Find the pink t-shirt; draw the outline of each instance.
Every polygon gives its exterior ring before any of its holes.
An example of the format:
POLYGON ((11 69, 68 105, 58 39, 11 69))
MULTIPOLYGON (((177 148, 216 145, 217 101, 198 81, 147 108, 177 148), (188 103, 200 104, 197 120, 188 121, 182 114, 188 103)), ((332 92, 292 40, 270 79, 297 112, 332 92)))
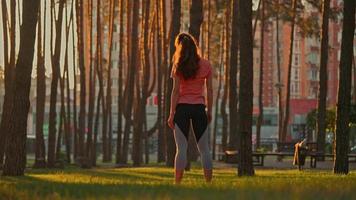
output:
POLYGON ((178 102, 176 103, 198 104, 205 104, 204 90, 205 80, 211 76, 212 72, 212 68, 208 60, 202 59, 200 59, 199 63, 199 67, 196 75, 195 78, 193 78, 185 80, 182 75, 177 72, 176 73, 174 69, 173 68, 171 74, 171 78, 176 77, 178 77, 180 81, 179 95, 178 102))

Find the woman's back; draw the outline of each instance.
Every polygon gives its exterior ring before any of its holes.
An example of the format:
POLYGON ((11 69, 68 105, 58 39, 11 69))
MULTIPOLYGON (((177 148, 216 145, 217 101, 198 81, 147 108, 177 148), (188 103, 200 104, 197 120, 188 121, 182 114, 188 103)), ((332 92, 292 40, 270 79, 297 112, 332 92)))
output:
POLYGON ((212 69, 210 64, 208 60, 202 58, 199 62, 199 67, 198 69, 195 77, 186 80, 182 77, 184 76, 178 72, 175 72, 174 68, 172 71, 171 77, 177 77, 180 79, 179 94, 178 103, 197 104, 205 104, 204 89, 205 84, 205 80, 211 76, 211 71, 212 69))

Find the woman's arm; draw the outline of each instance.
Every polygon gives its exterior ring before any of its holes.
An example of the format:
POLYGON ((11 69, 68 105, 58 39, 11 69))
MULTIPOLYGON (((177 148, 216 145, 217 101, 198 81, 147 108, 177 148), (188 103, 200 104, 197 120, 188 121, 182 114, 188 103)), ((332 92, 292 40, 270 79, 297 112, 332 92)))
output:
POLYGON ((173 87, 171 95, 171 100, 170 113, 168 121, 168 124, 173 130, 174 126, 173 120, 179 96, 179 89, 180 81, 178 77, 173 77, 173 87))
POLYGON ((214 76, 210 75, 206 80, 207 96, 207 101, 206 106, 207 104, 207 109, 208 121, 210 122, 212 118, 212 113, 213 97, 213 84, 212 77, 214 76))

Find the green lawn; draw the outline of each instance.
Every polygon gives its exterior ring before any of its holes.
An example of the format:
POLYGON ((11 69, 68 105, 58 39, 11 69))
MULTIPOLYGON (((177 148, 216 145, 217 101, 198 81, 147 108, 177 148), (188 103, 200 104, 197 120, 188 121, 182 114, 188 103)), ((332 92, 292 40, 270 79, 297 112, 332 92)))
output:
POLYGON ((185 178, 182 184, 178 186, 173 184, 173 170, 159 166, 159 167, 130 168, 108 169, 96 169, 84 170, 72 167, 63 171, 47 170, 31 170, 27 172, 25 177, 1 177, 0 182, 0 199, 48 199, 52 200, 61 199, 153 199, 245 199, 356 199, 356 170, 345 176, 340 176, 334 175, 329 171, 308 171, 300 172, 296 170, 256 170, 256 177, 236 177, 236 169, 219 169, 215 170, 213 183, 209 184, 204 183, 201 169, 195 168, 186 174, 185 178))

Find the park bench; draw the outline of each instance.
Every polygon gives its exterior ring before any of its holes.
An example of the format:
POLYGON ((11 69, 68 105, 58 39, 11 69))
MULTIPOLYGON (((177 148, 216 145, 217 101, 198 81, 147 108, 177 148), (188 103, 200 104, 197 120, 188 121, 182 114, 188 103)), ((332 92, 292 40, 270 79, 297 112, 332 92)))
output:
MULTIPOLYGON (((323 153, 317 152, 311 152, 309 153, 308 153, 310 157, 310 164, 311 168, 316 168, 317 164, 317 162, 319 159, 320 158, 330 158, 334 159, 334 154, 323 153)), ((348 154, 348 162, 351 163, 356 162, 356 154, 348 154)))
MULTIPOLYGON (((294 147, 295 143, 288 142, 290 143, 277 143, 277 148, 278 152, 254 152, 252 153, 253 163, 254 166, 264 166, 264 161, 266 156, 274 156, 278 158, 278 159, 282 159, 284 157, 293 157, 294 155, 294 147)), ((316 143, 307 143, 308 150, 307 152, 307 156, 310 156, 310 167, 314 167, 316 152, 315 154, 317 145, 316 143)), ((230 150, 229 151, 225 151, 224 158, 223 160, 227 163, 238 163, 238 151, 234 151, 230 150)))

